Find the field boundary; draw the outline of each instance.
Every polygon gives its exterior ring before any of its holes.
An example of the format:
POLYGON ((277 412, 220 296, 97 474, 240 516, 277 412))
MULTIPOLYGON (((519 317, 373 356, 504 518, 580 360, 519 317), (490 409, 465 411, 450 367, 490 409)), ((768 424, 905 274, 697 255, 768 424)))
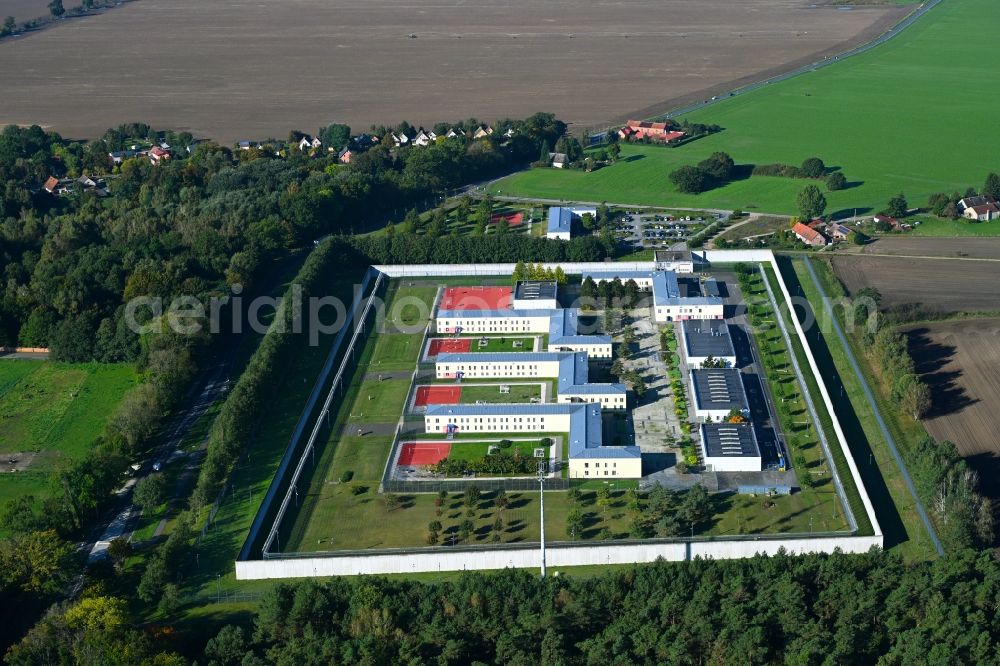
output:
MULTIPOLYGON (((927 0, 915 6, 916 8, 880 35, 869 41, 840 53, 822 59, 781 74, 725 91, 710 99, 692 103, 643 119, 650 121, 670 119, 721 103, 740 95, 746 94, 838 63, 871 50, 900 35, 928 12, 939 5, 944 0, 927 0)), ((585 130, 585 138, 588 146, 599 145, 602 141, 593 141, 593 137, 598 137, 618 128, 621 124, 602 128, 593 132, 585 130)))
POLYGON ((869 384, 865 378, 845 336, 839 322, 833 312, 830 300, 817 275, 808 255, 806 255, 803 262, 815 287, 823 300, 823 307, 830 320, 832 328, 844 350, 852 371, 857 378, 876 420, 880 431, 898 467, 924 526, 939 556, 944 556, 944 550, 922 503, 917 494, 915 487, 893 437, 879 410, 869 384))

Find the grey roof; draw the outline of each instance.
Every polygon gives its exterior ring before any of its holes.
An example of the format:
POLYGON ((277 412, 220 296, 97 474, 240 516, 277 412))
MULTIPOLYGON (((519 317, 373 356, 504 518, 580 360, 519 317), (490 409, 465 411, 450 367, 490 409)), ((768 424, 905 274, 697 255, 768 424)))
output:
POLYGON ((711 297, 720 297, 721 295, 718 282, 715 278, 709 278, 704 283, 704 295, 711 297))
POLYGON ((571 232, 573 214, 568 208, 556 207, 549 208, 548 219, 548 225, 547 229, 548 233, 563 232, 571 232))
POLYGON ((709 423, 701 425, 701 439, 703 452, 706 457, 761 457, 760 451, 752 425, 748 423, 733 424, 729 423, 709 423))
POLYGON ((743 385, 740 371, 732 368, 723 369, 695 369, 690 371, 695 403, 699 409, 724 410, 736 409, 748 410, 748 405, 743 385))
POLYGON ((589 370, 586 352, 471 352, 439 354, 436 360, 436 364, 449 363, 522 363, 559 362, 559 367, 557 379, 559 393, 573 386, 588 384, 589 370))
POLYGON ((688 357, 730 357, 735 356, 735 352, 727 324, 721 320, 685 320, 681 326, 685 352, 688 357))
POLYGON ((549 346, 562 344, 567 345, 593 345, 612 344, 612 336, 602 335, 582 335, 578 333, 579 321, 579 311, 575 309, 560 309, 550 311, 549 346))
POLYGON ((723 299, 716 297, 686 297, 681 294, 676 273, 672 271, 657 271, 653 277, 653 288, 654 306, 674 306, 683 305, 687 306, 708 305, 723 305, 723 299))
POLYGON ((546 300, 556 298, 557 286, 556 281, 518 281, 515 287, 513 298, 517 300, 546 300))
POLYGON ((618 393, 623 394, 627 393, 627 388, 624 384, 612 383, 587 383, 570 386, 560 390, 560 393, 564 395, 586 395, 618 393))

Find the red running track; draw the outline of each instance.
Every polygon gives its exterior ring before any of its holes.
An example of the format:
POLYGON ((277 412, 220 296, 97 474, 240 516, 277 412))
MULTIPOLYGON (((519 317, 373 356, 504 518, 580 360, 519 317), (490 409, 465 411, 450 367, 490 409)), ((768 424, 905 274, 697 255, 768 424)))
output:
POLYGON ((451 443, 441 442, 409 442, 403 444, 400 454, 398 464, 402 466, 422 466, 435 464, 448 457, 451 447, 451 443))

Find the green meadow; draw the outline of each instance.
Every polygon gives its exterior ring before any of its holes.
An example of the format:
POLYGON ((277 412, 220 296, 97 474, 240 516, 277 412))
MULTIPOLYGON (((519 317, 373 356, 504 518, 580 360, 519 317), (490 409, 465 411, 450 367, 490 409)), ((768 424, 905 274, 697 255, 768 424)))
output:
POLYGON ((591 173, 572 170, 541 169, 521 172, 496 183, 491 192, 524 197, 795 213, 795 196, 810 180, 754 176, 699 195, 680 194, 666 176, 678 166, 695 163, 717 151, 727 151, 738 164, 799 163, 813 155, 842 170, 850 184, 846 190, 826 192, 828 214, 843 211, 867 212, 881 209, 891 196, 904 191, 912 205, 923 204, 931 193, 981 187, 988 171, 1000 171, 1000 134, 993 131, 1000 102, 1000 69, 997 65, 996 27, 1000 21, 1000 6, 993 0, 950 0, 938 6, 895 39, 858 57, 710 106, 686 117, 691 121, 720 124, 724 131, 676 148, 624 145, 620 162, 591 173))

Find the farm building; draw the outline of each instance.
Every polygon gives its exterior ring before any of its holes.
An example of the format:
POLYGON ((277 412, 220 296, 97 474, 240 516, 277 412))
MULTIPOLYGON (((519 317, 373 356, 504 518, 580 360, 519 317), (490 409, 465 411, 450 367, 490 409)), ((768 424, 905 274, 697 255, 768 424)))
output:
POLYGON ((827 245, 827 241, 823 234, 807 225, 800 222, 795 224, 792 228, 793 234, 803 243, 809 246, 820 247, 827 245))
POLYGON ((681 323, 681 344, 688 367, 699 368, 709 359, 722 362, 728 367, 736 366, 736 357, 734 348, 727 324, 724 320, 687 320, 681 323))
POLYGON ((689 374, 692 391, 692 402, 695 418, 717 421, 727 418, 734 409, 747 413, 749 407, 743 385, 740 371, 732 368, 723 369, 692 369, 689 374))
POLYGON ((1000 218, 1000 209, 995 203, 985 203, 966 207, 963 212, 963 217, 969 220, 982 222, 1000 218))
POLYGON ((762 459, 753 426, 748 423, 705 423, 700 426, 701 445, 704 464, 714 472, 760 472, 762 468, 762 459))
POLYGON ((636 139, 644 139, 648 138, 668 143, 678 140, 685 136, 685 132, 673 129, 673 125, 668 123, 660 122, 659 123, 634 120, 628 120, 625 126, 617 132, 619 136, 623 140, 636 139))

